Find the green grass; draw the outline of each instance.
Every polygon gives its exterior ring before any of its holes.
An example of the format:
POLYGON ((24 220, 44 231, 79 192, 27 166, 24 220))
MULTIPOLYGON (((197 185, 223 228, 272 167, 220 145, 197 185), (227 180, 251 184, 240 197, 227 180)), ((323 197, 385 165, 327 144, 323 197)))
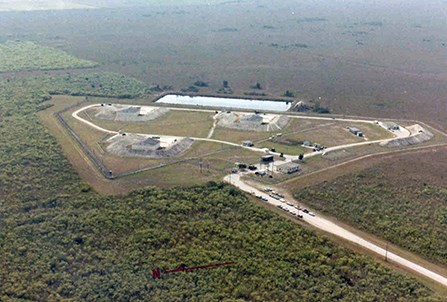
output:
POLYGON ((275 148, 275 151, 289 155, 295 155, 298 157, 299 154, 303 154, 308 153, 313 150, 306 148, 305 148, 298 144, 289 144, 281 143, 280 141, 276 141, 266 140, 255 145, 256 147, 263 148, 275 148))
POLYGON ((212 114, 201 112, 193 112, 172 110, 164 115, 152 121, 138 122, 132 122, 112 121, 99 119, 95 117, 96 110, 89 110, 89 115, 94 123, 107 129, 114 130, 121 130, 136 133, 146 133, 163 135, 182 136, 186 137, 190 136, 195 137, 206 138, 213 124, 212 114))
POLYGON ((49 70, 75 68, 87 68, 99 66, 94 62, 77 58, 66 53, 60 50, 35 44, 35 43, 27 41, 7 41, 6 43, 0 44, 0 72, 10 72, 28 70, 49 70))

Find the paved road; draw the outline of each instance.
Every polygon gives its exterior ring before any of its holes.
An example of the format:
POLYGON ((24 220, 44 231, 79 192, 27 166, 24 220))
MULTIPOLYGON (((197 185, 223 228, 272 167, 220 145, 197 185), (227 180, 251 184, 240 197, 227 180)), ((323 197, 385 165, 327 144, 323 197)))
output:
MULTIPOLYGON (((330 233, 359 245, 384 257, 387 253, 387 259, 433 280, 447 287, 447 278, 406 259, 391 252, 387 252, 384 248, 364 239, 357 235, 326 219, 316 216, 312 216, 301 211, 298 212, 303 215, 303 220, 313 226, 326 232, 330 233)), ((232 174, 225 177, 224 181, 230 183, 244 191, 249 193, 266 197, 269 203, 276 206, 280 205, 292 212, 297 210, 293 207, 289 206, 275 199, 242 181, 239 174, 232 174)))

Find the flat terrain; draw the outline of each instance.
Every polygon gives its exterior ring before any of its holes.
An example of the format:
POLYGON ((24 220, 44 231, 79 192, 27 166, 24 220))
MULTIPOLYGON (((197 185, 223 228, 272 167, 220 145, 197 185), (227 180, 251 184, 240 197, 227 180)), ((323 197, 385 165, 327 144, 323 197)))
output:
POLYGON ((8 42, 0 44, 0 72, 7 72, 27 70, 45 70, 87 68, 95 67, 99 65, 94 62, 77 58, 66 53, 60 50, 35 44, 31 42, 6 41, 8 42))
MULTIPOLYGON (((195 142, 192 147, 174 158, 158 159, 150 159, 130 157, 120 157, 105 153, 102 141, 109 136, 89 127, 72 118, 71 114, 77 107, 62 115, 68 123, 106 166, 111 168, 116 176, 127 174, 140 170, 147 170, 136 174, 118 178, 113 181, 106 180, 85 156, 74 140, 70 137, 52 114, 62 109, 85 99, 84 97, 54 96, 51 103, 56 105, 38 114, 61 144, 66 155, 80 175, 86 181, 98 192, 110 194, 125 194, 131 190, 147 186, 169 187, 176 186, 186 186, 203 183, 213 180, 220 179, 231 171, 235 162, 255 163, 259 162, 259 153, 231 146, 210 142, 195 142), (163 167, 157 167, 161 164, 167 165, 163 167)), ((192 112, 191 115, 186 114, 186 120, 208 118, 208 115, 192 112)), ((114 99, 90 98, 89 103, 120 102, 114 99)), ((166 123, 176 123, 177 120, 165 120, 166 123)))
POLYGON ((429 259, 446 265, 447 237, 447 206, 445 202, 447 198, 445 188, 447 183, 443 173, 446 148, 438 148, 433 152, 429 150, 418 154, 395 156, 392 161, 376 165, 364 170, 350 174, 297 191, 295 197, 314 208, 336 217, 360 229, 380 236, 400 246, 417 253, 429 259), (415 157, 417 162, 415 166, 415 157))
POLYGON ((113 71, 138 78, 148 85, 172 86, 177 90, 186 89, 199 79, 209 83, 209 87, 199 88, 202 93, 215 93, 222 85, 222 80, 227 80, 234 93, 240 95, 253 92, 252 85, 259 81, 263 89, 257 92, 273 97, 282 96, 286 90, 292 91, 298 99, 315 100, 339 114, 412 119, 421 120, 447 130, 445 101, 447 94, 445 59, 446 40, 444 34, 446 27, 444 12, 446 4, 441 1, 430 0, 427 5, 418 1, 407 1, 403 6, 383 0, 371 2, 348 1, 341 4, 337 1, 326 1, 304 4, 290 0, 278 2, 262 0, 255 3, 247 1, 197 6, 165 6, 77 11, 75 15, 69 11, 53 12, 1 13, 0 41, 13 40, 32 40, 39 44, 56 48, 83 59, 95 61, 101 64, 100 70, 113 71), (73 28, 80 34, 73 34, 73 28), (382 51, 374 51, 378 46, 382 51))
POLYGON ((87 111, 89 119, 97 125, 108 129, 117 131, 119 130, 137 133, 149 133, 162 135, 204 137, 205 139, 214 123, 212 118, 214 114, 201 112, 193 112, 172 110, 156 120, 143 122, 127 122, 102 120, 94 116, 95 109, 87 111))
MULTIPOLYGON (((195 0, 99 1, 34 1, 21 8, 25 1, 1 1, 19 12, 0 12, 0 43, 17 40, 19 44, 44 46, 42 60, 26 55, 0 73, 0 253, 0 300, 101 300, 105 297, 116 300, 217 300, 234 299, 258 301, 445 301, 445 292, 426 280, 392 272, 371 259, 334 246, 331 241, 363 254, 364 250, 340 239, 307 230, 277 217, 278 211, 259 208, 233 187, 213 182, 228 174, 235 162, 258 162, 261 154, 217 143, 197 142, 179 158, 181 162, 113 180, 105 180, 51 113, 79 101, 102 102, 98 97, 118 97, 132 103, 151 101, 162 92, 197 91, 201 94, 221 94, 224 80, 233 96, 254 95, 275 98, 282 97, 287 90, 296 96, 288 99, 320 104, 338 115, 401 119, 422 121, 445 131, 447 127, 446 21, 444 1, 335 1, 206 1, 195 0), (176 276, 148 284, 147 276, 152 268, 173 269, 181 263, 194 265, 235 260, 237 266, 176 276), (78 5, 110 7, 105 9, 31 11, 37 8, 54 9, 58 4, 74 9, 78 5), (48 50, 71 64, 60 67, 47 61, 48 50), (87 73, 73 63, 73 59, 99 63, 87 73), (191 86, 198 81, 206 82, 206 86, 191 86)), ((343 148, 325 155, 306 158, 302 164, 303 172, 296 177, 253 178, 266 185, 276 185, 292 192, 304 203, 373 242, 390 243, 390 249, 445 274, 446 161, 445 137, 436 131, 433 140, 416 146, 392 149, 374 145, 343 148), (411 251, 433 262, 414 257, 411 251)), ((277 151, 304 152, 297 144, 303 139, 330 146, 365 141, 346 132, 346 124, 328 122, 290 125, 278 139, 265 140, 277 132, 258 134, 216 128, 213 137, 240 143, 244 139, 254 140, 257 147, 275 147, 277 151)), ((123 172, 159 163, 153 160, 114 158, 103 153, 101 141, 105 136, 70 119, 71 124, 100 157, 123 172)), ((177 124, 165 119, 156 131, 194 131, 206 136, 213 121, 194 113, 189 118, 175 117, 177 124)), ((370 141, 390 134, 359 124, 370 141)))

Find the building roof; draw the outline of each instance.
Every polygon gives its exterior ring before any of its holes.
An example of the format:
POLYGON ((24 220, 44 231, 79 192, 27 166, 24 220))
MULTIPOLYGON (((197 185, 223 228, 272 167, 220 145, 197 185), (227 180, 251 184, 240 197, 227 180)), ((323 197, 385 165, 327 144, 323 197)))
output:
POLYGON ((268 155, 263 155, 262 158, 271 158, 274 156, 270 154, 268 155))
POLYGON ((355 127, 348 127, 348 129, 352 132, 361 132, 360 129, 359 129, 355 127))
POLYGON ((142 141, 135 144, 133 145, 140 146, 156 146, 160 144, 160 141, 149 137, 149 138, 146 139, 142 141))

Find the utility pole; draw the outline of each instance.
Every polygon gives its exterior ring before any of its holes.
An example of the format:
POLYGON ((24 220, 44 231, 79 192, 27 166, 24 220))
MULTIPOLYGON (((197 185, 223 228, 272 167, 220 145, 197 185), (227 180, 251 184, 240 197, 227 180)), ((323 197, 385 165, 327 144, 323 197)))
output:
POLYGON ((386 243, 385 259, 385 263, 386 262, 388 261, 387 257, 388 251, 388 243, 386 243))

